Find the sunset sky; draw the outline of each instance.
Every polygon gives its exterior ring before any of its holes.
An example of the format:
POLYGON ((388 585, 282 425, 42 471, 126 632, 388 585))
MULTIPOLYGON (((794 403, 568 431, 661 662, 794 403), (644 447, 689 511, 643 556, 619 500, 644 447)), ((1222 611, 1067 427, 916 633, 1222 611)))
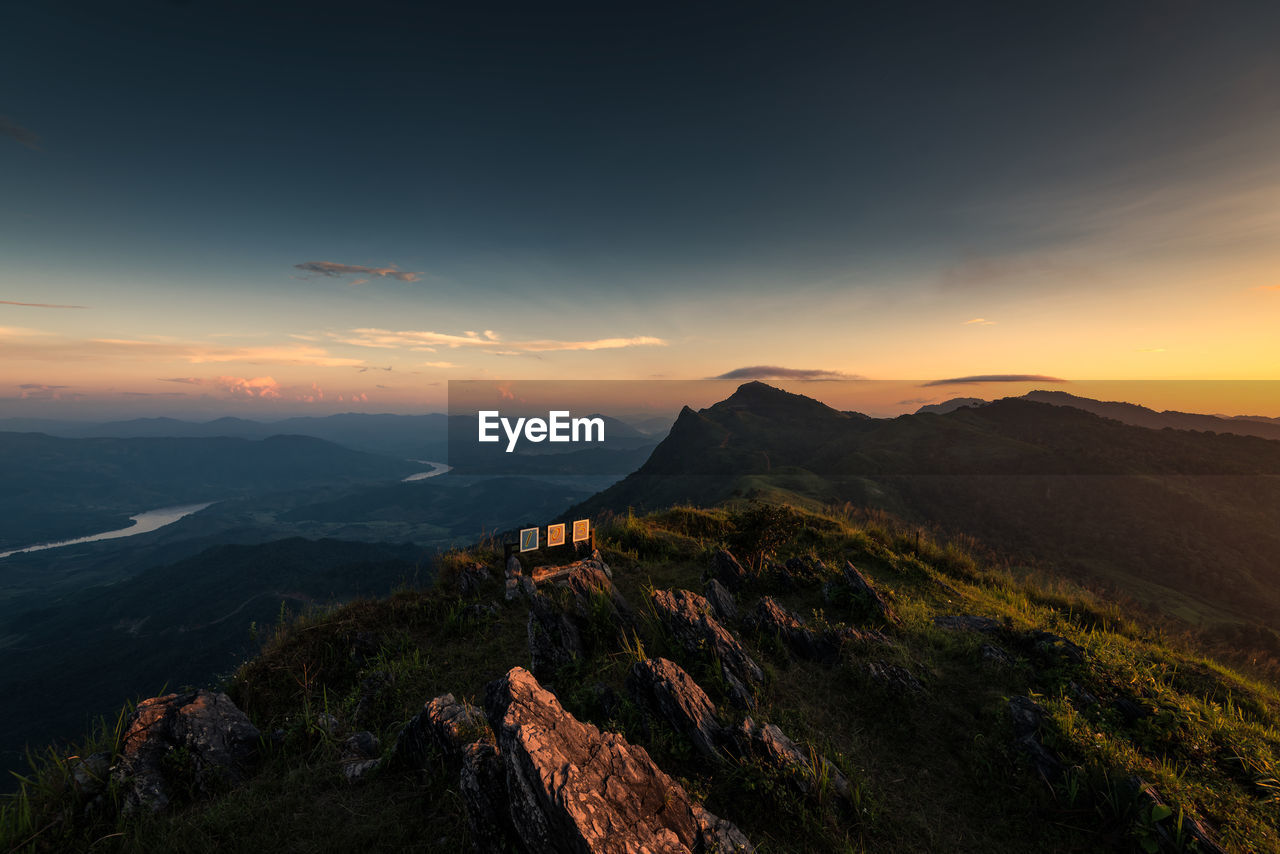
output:
MULTIPOLYGON (((884 411, 965 395, 992 397, 1050 385, 1083 394, 1089 380, 1280 380, 1280 4, 1269 2, 486 4, 290 4, 15 1, 0 17, 0 416, 71 417, 441 411, 449 379, 901 379, 884 411)), ((1155 406, 1280 416, 1280 402, 1256 383, 1213 399, 1174 384, 1155 406)))

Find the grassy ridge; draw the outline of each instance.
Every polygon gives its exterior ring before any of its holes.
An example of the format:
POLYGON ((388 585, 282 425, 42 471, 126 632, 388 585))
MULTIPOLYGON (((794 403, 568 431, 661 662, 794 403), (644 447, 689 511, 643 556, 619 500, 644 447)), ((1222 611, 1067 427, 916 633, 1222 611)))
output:
MULTIPOLYGON (((556 674, 555 688, 568 711, 645 746, 663 768, 767 851, 891 850, 900 851, 1152 850, 1157 826, 1174 827, 1182 815, 1202 821, 1229 850, 1276 850, 1280 693, 1225 667, 1121 606, 1062 582, 1049 583, 981 565, 959 542, 942 542, 878 519, 843 512, 737 506, 709 510, 681 507, 644 517, 618 516, 599 526, 599 540, 618 587, 640 613, 639 630, 622 642, 602 624, 603 651, 556 674), (760 566, 792 556, 816 556, 834 568, 850 558, 880 587, 902 619, 901 627, 884 627, 891 643, 848 648, 834 668, 797 660, 774 638, 736 627, 749 651, 767 670, 768 682, 756 720, 776 723, 798 743, 831 760, 854 783, 852 799, 800 794, 786 777, 745 761, 711 766, 680 735, 644 717, 626 697, 623 678, 630 663, 647 654, 671 657, 687 667, 718 704, 724 724, 738 723, 719 685, 683 655, 643 606, 649 588, 683 587, 698 590, 711 550, 726 543, 760 566), (1040 736, 1068 769, 1052 786, 1038 777, 1014 742, 1007 700, 1029 695, 1047 712, 1040 736), (1033 631, 1049 631, 1084 648, 1083 663, 1047 655, 1019 641, 1033 631), (924 694, 903 694, 870 675, 871 661, 900 665, 921 681, 924 694), (995 636, 937 627, 934 616, 972 613, 995 619, 1001 627, 995 636), (1134 775, 1153 785, 1172 810, 1166 817, 1126 787, 1134 775), (995 642, 1011 654, 1011 664, 986 664, 980 647, 995 642)), ((501 603, 494 612, 471 606, 502 598, 496 577, 475 601, 460 599, 453 581, 459 568, 475 561, 497 568, 501 555, 491 543, 445 556, 437 585, 307 616, 277 630, 259 657, 241 669, 226 688, 267 735, 263 768, 248 784, 212 802, 190 804, 162 817, 122 824, 106 815, 86 818, 68 781, 72 765, 58 756, 45 760, 0 818, 1 850, 247 851, 456 850, 469 842, 456 779, 441 766, 422 773, 383 772, 356 786, 342 780, 331 715, 343 730, 372 729, 388 752, 398 730, 430 697, 446 692, 472 699, 510 666, 529 664, 524 603, 501 603)), ((738 606, 750 609, 759 593, 772 595, 811 625, 878 627, 861 604, 847 597, 823 598, 819 580, 795 586, 767 569, 738 606)), ((85 751, 112 748, 113 730, 107 726, 85 751)))

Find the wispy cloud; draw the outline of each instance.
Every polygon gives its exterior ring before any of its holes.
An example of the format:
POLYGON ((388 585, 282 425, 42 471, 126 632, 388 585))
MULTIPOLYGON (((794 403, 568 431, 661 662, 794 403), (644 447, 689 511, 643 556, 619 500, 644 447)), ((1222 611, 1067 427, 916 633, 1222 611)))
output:
POLYGON ((862 379, 857 375, 825 369, 799 369, 760 365, 744 367, 732 370, 711 378, 721 380, 759 380, 770 379, 793 380, 843 380, 862 379))
POLYGON ((1274 285, 1264 285, 1253 288, 1253 290, 1262 291, 1280 291, 1280 284, 1276 284, 1274 285))
POLYGON ((75 399, 84 396, 79 393, 70 393, 66 391, 71 386, 61 385, 52 385, 37 383, 22 383, 17 386, 20 390, 20 398, 38 400, 56 400, 75 399))
POLYGON ((216 363, 237 363, 257 365, 286 365, 320 367, 364 366, 364 359, 331 355, 324 347, 300 342, 275 345, 236 346, 163 338, 147 339, 73 339, 21 328, 0 327, 0 350, 5 358, 53 361, 132 360, 183 362, 193 364, 216 363))
POLYGON ((931 387, 953 385, 964 385, 986 383, 1031 382, 1064 383, 1068 380, 1045 375, 1025 374, 1001 374, 997 375, 977 375, 936 380, 924 383, 919 387, 931 387))
MULTIPOLYGON (((376 267, 361 265, 353 265, 322 261, 307 261, 294 266, 304 272, 331 277, 341 277, 353 275, 360 277, 376 277, 389 278, 405 282, 417 282, 424 274, 420 272, 401 271, 396 266, 376 267)), ((354 280, 351 284, 363 284, 369 282, 368 278, 354 280)))
POLYGON ((0 115, 0 136, 8 137, 32 150, 39 151, 39 136, 6 116, 0 115))
POLYGON ((993 325, 997 322, 979 317, 977 317, 963 322, 963 325, 993 325))
POLYGON ((65 309, 83 309, 87 306, 77 305, 51 304, 20 302, 5 300, 0 300, 0 305, 5 305, 42 308, 65 309))
POLYGON ((665 346, 667 342, 660 338, 645 336, 574 340, 539 339, 516 341, 505 341, 493 330, 446 333, 432 331, 394 330, 375 328, 357 328, 345 333, 329 333, 334 340, 354 346, 388 349, 406 349, 419 352, 435 352, 441 348, 458 348, 475 347, 486 348, 493 353, 496 346, 505 352, 532 353, 558 351, 588 351, 645 346, 665 346))

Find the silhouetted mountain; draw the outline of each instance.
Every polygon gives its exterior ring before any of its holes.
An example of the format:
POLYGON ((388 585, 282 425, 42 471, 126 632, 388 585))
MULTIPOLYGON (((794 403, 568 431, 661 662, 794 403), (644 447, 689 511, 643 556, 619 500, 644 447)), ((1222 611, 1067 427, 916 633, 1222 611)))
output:
POLYGON ((988 401, 980 398, 966 397, 957 397, 939 403, 923 405, 916 410, 915 414, 931 413, 938 414, 944 414, 962 407, 973 407, 985 405, 988 401))
POLYGON ((1025 399, 1080 409, 1127 424, 1155 429, 1192 430, 1255 436, 1280 441, 1280 424, 1268 420, 1245 417, 1225 417, 1168 410, 1159 412, 1143 406, 1124 402, 1105 402, 1054 390, 1035 390, 1024 395, 1025 399))
POLYGON ((761 493, 828 504, 850 502, 881 507, 919 523, 966 531, 1010 554, 1101 579, 1193 619, 1230 614, 1264 620, 1280 617, 1280 479, 1266 475, 1280 474, 1280 443, 1249 436, 1133 427, 1074 408, 1009 397, 980 407, 886 419, 856 419, 808 398, 751 383, 726 400, 698 412, 685 408, 668 436, 638 471, 584 504, 582 511, 656 509, 685 501, 708 505, 736 495, 761 493))

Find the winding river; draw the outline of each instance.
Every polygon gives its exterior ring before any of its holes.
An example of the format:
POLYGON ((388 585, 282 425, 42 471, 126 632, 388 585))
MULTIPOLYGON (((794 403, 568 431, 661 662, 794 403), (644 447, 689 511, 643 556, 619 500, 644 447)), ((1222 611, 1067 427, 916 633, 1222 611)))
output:
MULTIPOLYGON (((120 529, 78 538, 30 546, 0 553, 0 559, 13 555, 67 546, 121 538, 152 532, 211 506, 213 502, 166 507, 147 511, 131 517, 132 524, 120 529)), ((432 466, 430 470, 413 474, 403 478, 401 482, 414 482, 443 474, 451 469, 447 464, 424 460, 409 460, 423 465, 432 466)))
POLYGON ((31 552, 71 545, 82 544, 137 535, 154 531, 173 523, 184 517, 209 507, 213 502, 174 506, 147 511, 131 517, 133 524, 120 529, 68 540, 30 546, 0 553, 0 559, 16 554, 31 552))

